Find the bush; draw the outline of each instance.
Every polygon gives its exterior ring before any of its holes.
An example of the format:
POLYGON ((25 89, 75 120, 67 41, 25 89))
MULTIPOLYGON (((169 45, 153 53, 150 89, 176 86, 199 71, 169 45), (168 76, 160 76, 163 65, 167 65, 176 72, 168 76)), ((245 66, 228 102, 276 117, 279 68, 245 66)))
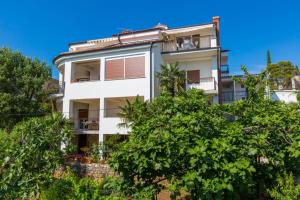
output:
POLYGON ((300 90, 298 93, 297 91, 297 96, 296 97, 298 102, 300 103, 300 90))
POLYGON ((82 200, 96 200, 101 199, 101 193, 103 189, 103 181, 95 180, 94 180, 90 178, 80 178, 75 175, 71 170, 70 168, 67 168, 67 172, 62 175, 60 179, 57 179, 50 184, 49 186, 45 187, 41 194, 41 199, 44 200, 67 200, 71 199, 82 200))
POLYGON ((71 143, 69 144, 68 144, 64 150, 67 155, 68 155, 72 154, 77 153, 78 147, 75 145, 71 143))
POLYGON ((283 176, 279 176, 277 179, 277 185, 272 189, 267 191, 269 192, 270 196, 276 200, 296 200, 300 199, 300 185, 297 185, 294 180, 293 174, 290 173, 290 174, 285 173, 283 176))
POLYGON ((68 143, 70 139, 71 129, 64 118, 58 114, 54 114, 49 116, 37 118, 33 118, 16 125, 12 132, 8 134, 4 133, 1 133, 1 139, 5 139, 0 144, 4 149, 1 149, 0 160, 0 199, 17 199, 34 197, 38 195, 42 186, 49 183, 53 178, 54 171, 58 168, 63 161, 63 152, 61 149, 61 143, 68 143))
POLYGON ((71 199, 74 197, 74 193, 72 185, 72 183, 63 179, 56 179, 48 186, 43 188, 40 197, 41 200, 60 200, 71 199))

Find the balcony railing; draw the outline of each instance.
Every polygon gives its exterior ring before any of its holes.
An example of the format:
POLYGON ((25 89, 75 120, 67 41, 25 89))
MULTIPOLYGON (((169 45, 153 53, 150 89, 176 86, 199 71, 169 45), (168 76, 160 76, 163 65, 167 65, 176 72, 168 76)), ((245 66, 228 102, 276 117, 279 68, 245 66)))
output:
POLYGON ((54 95, 52 96, 60 95, 64 94, 65 82, 63 81, 59 81, 59 83, 51 86, 52 87, 48 89, 48 91, 51 96, 54 95))
POLYGON ((223 91, 222 94, 222 98, 224 103, 230 103, 234 101, 241 100, 247 98, 247 92, 245 91, 223 91))
POLYGON ((78 129, 81 130, 99 130, 99 118, 80 118, 79 121, 79 125, 78 129))
POLYGON ((194 50, 206 48, 210 48, 211 46, 211 44, 212 36, 208 35, 210 36, 201 36, 200 35, 199 40, 188 39, 184 39, 184 40, 180 42, 177 40, 176 39, 167 41, 162 44, 162 52, 170 52, 179 51, 194 50))
POLYGON ((229 72, 229 65, 225 64, 227 65, 224 64, 222 65, 221 66, 221 73, 224 74, 228 74, 229 72))
POLYGON ((211 91, 216 90, 216 82, 214 77, 208 77, 204 78, 200 78, 200 79, 199 83, 190 83, 192 84, 187 83, 186 87, 188 88, 186 89, 197 88, 195 89, 200 89, 206 91, 211 91))

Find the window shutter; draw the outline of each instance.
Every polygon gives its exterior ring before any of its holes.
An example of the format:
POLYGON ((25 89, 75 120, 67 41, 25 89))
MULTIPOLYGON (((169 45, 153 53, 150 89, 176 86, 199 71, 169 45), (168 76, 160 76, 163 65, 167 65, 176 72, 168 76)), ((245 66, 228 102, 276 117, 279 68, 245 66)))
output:
POLYGON ((139 57, 126 58, 125 61, 125 78, 133 78, 144 77, 145 75, 145 57, 143 56, 141 56, 139 57))
POLYGON ((188 71, 187 72, 187 80, 189 84, 196 83, 200 83, 200 70, 190 70, 188 71))
POLYGON ((105 79, 108 80, 120 79, 124 79, 124 59, 116 59, 114 60, 110 60, 106 61, 105 70, 105 79))

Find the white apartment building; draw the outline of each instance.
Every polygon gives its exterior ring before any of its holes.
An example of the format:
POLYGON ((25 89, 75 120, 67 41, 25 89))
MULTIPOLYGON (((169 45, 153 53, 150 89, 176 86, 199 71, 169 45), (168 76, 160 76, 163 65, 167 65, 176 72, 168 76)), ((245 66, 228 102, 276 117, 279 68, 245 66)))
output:
POLYGON ((76 142, 79 147, 90 146, 95 143, 104 141, 113 134, 127 135, 128 130, 117 126, 122 121, 118 117, 119 107, 125 104, 126 99, 133 100, 137 95, 143 100, 149 100, 159 94, 158 81, 155 74, 160 71, 161 64, 179 62, 180 68, 186 71, 187 80, 186 88, 199 88, 211 96, 211 100, 216 103, 223 100, 219 98, 222 88, 220 80, 223 67, 227 68, 228 52, 223 50, 220 44, 219 17, 213 17, 212 21, 205 24, 175 28, 171 28, 160 24, 150 29, 134 31, 124 31, 110 37, 74 43, 69 44, 69 51, 60 54, 54 58, 54 62, 59 72, 59 80, 63 89, 58 95, 60 98, 58 103, 61 111, 65 116, 73 121, 77 136, 76 142))

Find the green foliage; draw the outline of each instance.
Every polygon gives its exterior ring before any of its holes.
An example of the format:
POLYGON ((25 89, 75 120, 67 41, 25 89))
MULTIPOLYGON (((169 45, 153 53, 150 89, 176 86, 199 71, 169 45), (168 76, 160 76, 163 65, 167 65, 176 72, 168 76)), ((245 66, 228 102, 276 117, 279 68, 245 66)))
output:
POLYGON ((157 72, 157 78, 159 79, 162 92, 166 92, 174 96, 178 93, 184 91, 185 87, 185 82, 186 80, 185 75, 185 71, 179 69, 178 65, 180 64, 178 63, 173 63, 169 64, 161 65, 161 70, 158 74, 157 72))
POLYGON ((298 90, 297 95, 296 97, 298 102, 300 103, 300 90, 299 92, 298 90))
POLYGON ((133 121, 133 119, 137 118, 141 115, 142 115, 145 108, 146 103, 144 102, 137 96, 133 102, 130 102, 127 98, 126 100, 126 104, 122 107, 120 107, 121 111, 118 113, 118 117, 120 117, 122 121, 122 122, 117 125, 121 128, 129 128, 131 124, 131 121, 133 121), (138 112, 139 111, 141 112, 138 112))
POLYGON ((131 118, 131 132, 128 142, 121 144, 109 161, 111 167, 121 174, 124 180, 121 184, 126 194, 132 197, 142 191, 146 191, 151 197, 165 186, 159 183, 165 180, 170 184, 166 186, 174 198, 184 191, 190 194, 192 199, 256 199, 268 194, 266 190, 276 185, 276 175, 286 171, 295 175, 299 175, 300 153, 300 114, 296 107, 279 102, 274 102, 265 98, 265 73, 253 76, 248 73, 247 69, 243 67, 246 79, 239 79, 245 86, 250 95, 243 101, 238 101, 230 105, 211 105, 202 92, 194 89, 182 92, 174 96, 169 93, 164 93, 159 97, 147 103, 141 108, 137 108, 132 112, 144 112, 139 117, 131 118), (235 121, 226 120, 228 115, 234 116, 235 121))
POLYGON ((77 145, 75 145, 71 143, 67 144, 66 148, 64 150, 67 155, 68 155, 72 154, 77 153, 78 149, 77 145))
POLYGON ((72 199, 81 200, 121 200, 125 199, 122 193, 112 193, 112 189, 111 186, 113 186, 116 192, 116 183, 117 179, 109 177, 103 180, 95 180, 87 177, 83 178, 78 177, 72 172, 70 168, 67 168, 67 172, 66 172, 58 179, 56 179, 44 187, 41 193, 41 200, 57 200, 55 199, 64 200, 74 200, 72 199))
POLYGON ((46 186, 48 187, 43 187, 40 197, 41 200, 59 200, 72 199, 74 194, 74 193, 71 182, 63 179, 56 179, 50 184, 46 186))
POLYGON ((272 63, 271 58, 270 50, 268 50, 267 53, 267 65, 268 65, 272 63))
POLYGON ((94 162, 96 162, 100 161, 104 147, 102 146, 105 146, 101 143, 102 144, 93 144, 92 147, 90 154, 90 155, 94 162))
POLYGON ((280 175, 277 179, 277 182, 275 187, 267 191, 269 192, 271 197, 275 199, 273 200, 296 200, 300 199, 300 185, 295 183, 293 175, 291 174, 283 173, 285 174, 281 177, 280 175))
POLYGON ((45 93, 42 86, 50 77, 50 69, 45 62, 41 62, 37 59, 33 60, 24 56, 18 52, 14 52, 10 49, 6 48, 0 48, 0 116, 1 114, 0 123, 0 129, 11 129, 18 122, 25 118, 35 116, 39 116, 45 113, 43 100, 45 97, 45 93))
POLYGON ((233 79, 243 85, 244 85, 247 90, 247 97, 248 101, 257 102, 262 100, 265 99, 265 92, 267 84, 266 77, 266 72, 260 73, 262 74, 254 75, 250 74, 246 67, 247 66, 241 66, 241 68, 244 73, 244 74, 243 78, 238 78, 234 77, 233 79))
POLYGON ((295 65, 288 61, 281 61, 275 64, 270 64, 268 65, 266 70, 269 75, 269 82, 271 89, 275 90, 278 89, 282 88, 283 89, 289 89, 292 87, 292 83, 291 79, 295 74, 299 73, 299 71, 295 65))
POLYGON ((71 130, 66 121, 60 114, 53 114, 52 115, 38 118, 32 118, 16 125, 12 132, 3 137, 6 144, 2 150, 0 161, 0 198, 9 199, 18 199, 36 196, 39 192, 42 185, 51 181, 53 174, 63 160, 63 152, 61 149, 61 143, 68 143, 70 139, 71 130))

